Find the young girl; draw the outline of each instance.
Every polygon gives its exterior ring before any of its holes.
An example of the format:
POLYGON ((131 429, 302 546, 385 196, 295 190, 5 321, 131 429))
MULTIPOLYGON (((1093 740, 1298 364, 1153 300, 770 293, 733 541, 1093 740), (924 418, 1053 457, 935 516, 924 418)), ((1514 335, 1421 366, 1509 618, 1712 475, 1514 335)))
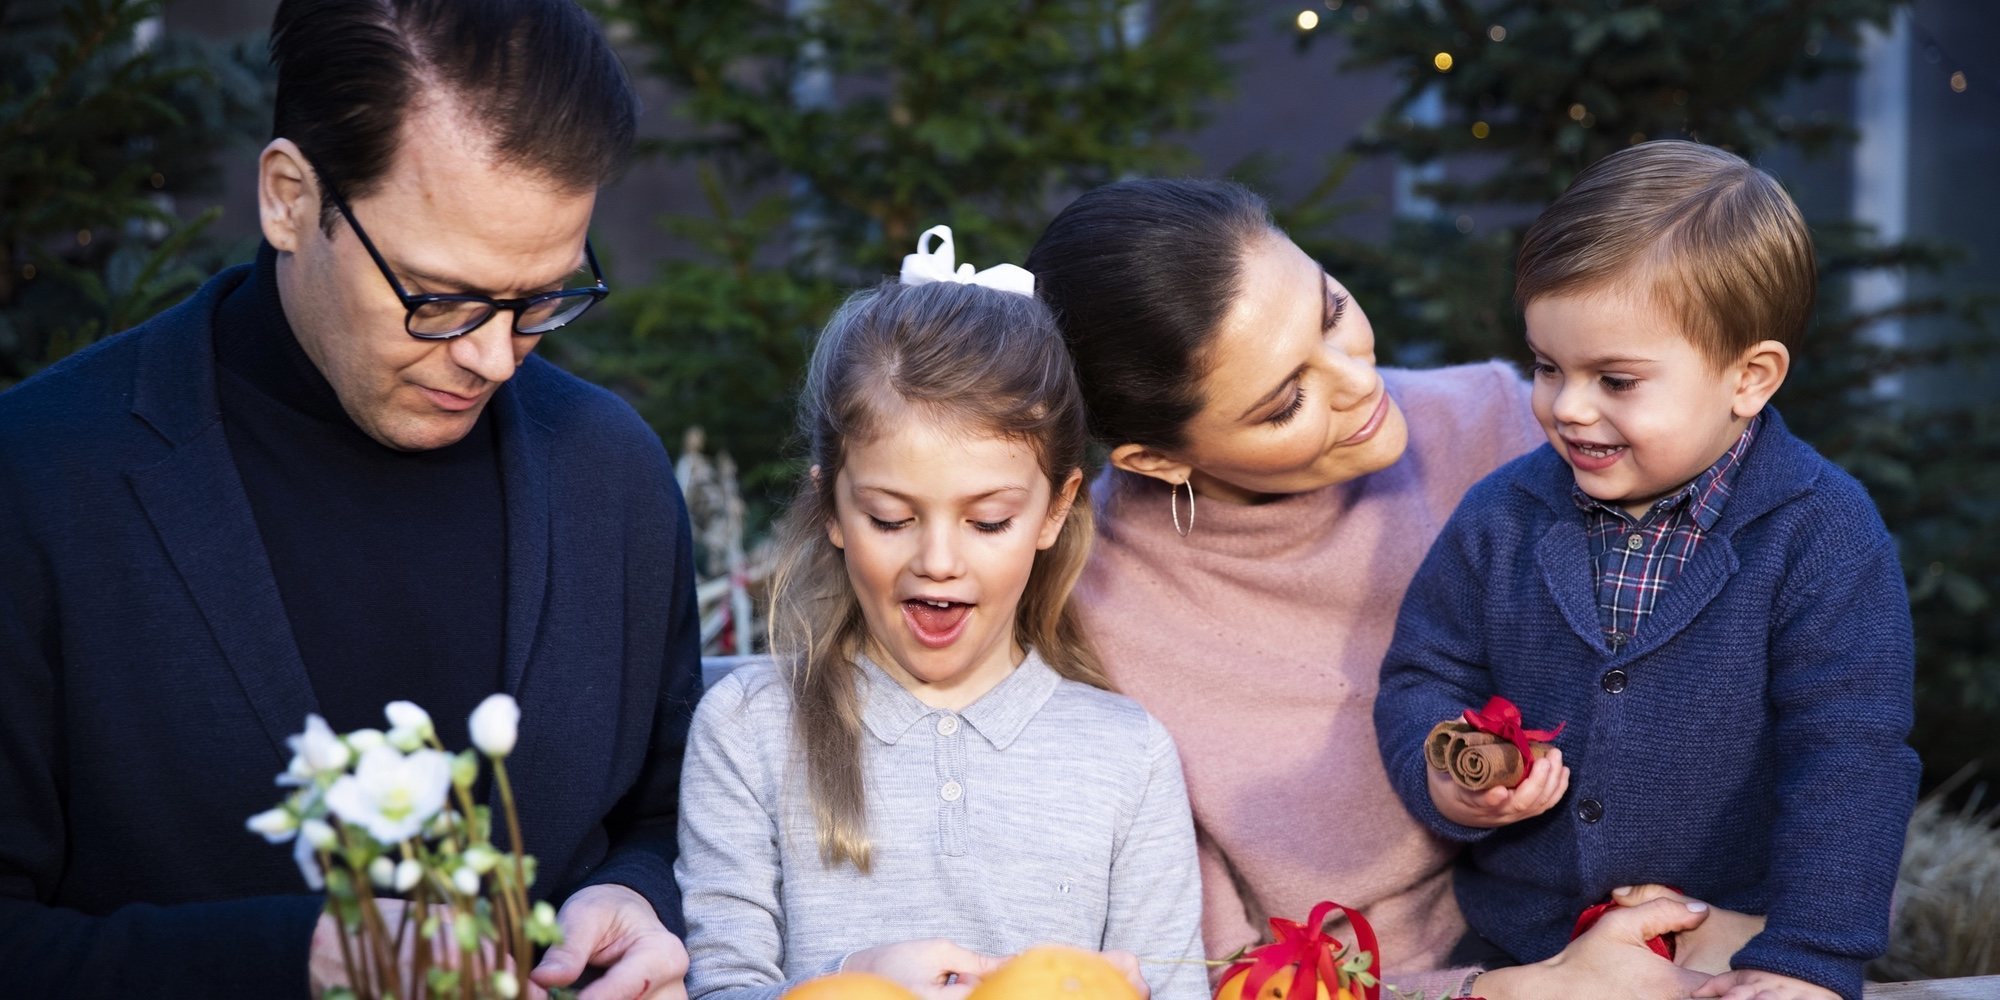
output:
POLYGON ((839 970, 881 973, 927 996, 961 996, 1004 956, 1044 941, 1109 952, 1164 1000, 1198 1000, 1206 990, 1199 937, 1200 893, 1192 825, 1175 747, 1162 726, 1129 699, 1111 692, 1066 600, 1088 554, 1092 516, 1080 497, 1086 430, 1071 363, 1051 317, 1018 267, 952 274, 950 231, 939 226, 905 264, 903 280, 854 295, 830 322, 815 348, 799 409, 812 465, 780 526, 770 630, 776 663, 742 667, 709 690, 694 718, 684 769, 678 877, 685 898, 690 998, 773 998, 803 979, 839 970))

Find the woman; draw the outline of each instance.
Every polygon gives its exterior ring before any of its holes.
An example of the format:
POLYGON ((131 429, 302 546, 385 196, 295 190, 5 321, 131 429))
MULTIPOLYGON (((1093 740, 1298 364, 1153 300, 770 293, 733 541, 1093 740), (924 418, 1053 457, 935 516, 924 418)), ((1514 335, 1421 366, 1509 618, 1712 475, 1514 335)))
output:
MULTIPOLYGON (((1410 820, 1387 783, 1377 751, 1370 709, 1403 591, 1448 515, 1471 483, 1542 442, 1521 376, 1499 362, 1422 372, 1376 369, 1373 331, 1359 303, 1272 224, 1264 201, 1243 187, 1222 182, 1133 180, 1086 193, 1051 222, 1027 261, 1076 358, 1094 435, 1109 448, 1109 466, 1097 486, 1101 541, 1076 595, 1113 681, 1161 719, 1179 742, 1202 850, 1206 948, 1219 957, 1261 939, 1268 916, 1299 918, 1328 896, 1366 912, 1382 936, 1397 986, 1502 997, 1517 990, 1543 995, 1580 973, 1586 983, 1657 981, 1663 995, 1684 995, 1690 981, 1645 953, 1595 940, 1541 966, 1477 976, 1449 882, 1453 850, 1410 820)), ((1700 921, 1686 908, 1645 918, 1700 921)), ((1639 918, 1622 918, 1615 935, 1629 938, 1639 918)))

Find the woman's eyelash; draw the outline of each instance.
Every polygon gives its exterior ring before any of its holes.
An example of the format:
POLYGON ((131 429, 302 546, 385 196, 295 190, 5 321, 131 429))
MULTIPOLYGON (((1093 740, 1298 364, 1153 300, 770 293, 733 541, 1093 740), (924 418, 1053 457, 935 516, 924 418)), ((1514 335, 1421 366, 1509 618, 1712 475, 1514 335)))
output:
POLYGON ((1275 425, 1282 425, 1288 422, 1301 411, 1305 398, 1305 392, 1302 384, 1295 389, 1291 401, 1280 411, 1267 418, 1266 422, 1275 425))
POLYGON ((906 526, 910 523, 909 519, 891 522, 870 515, 868 519, 875 529, 886 531, 894 531, 906 526))
POLYGON ((976 529, 986 533, 1000 533, 1008 530, 1014 525, 1014 518, 1010 518, 997 522, 989 522, 977 521, 973 522, 976 529))
POLYGON ((1344 293, 1332 293, 1330 297, 1331 304, 1325 329, 1330 331, 1338 327, 1343 316, 1350 297, 1344 293))

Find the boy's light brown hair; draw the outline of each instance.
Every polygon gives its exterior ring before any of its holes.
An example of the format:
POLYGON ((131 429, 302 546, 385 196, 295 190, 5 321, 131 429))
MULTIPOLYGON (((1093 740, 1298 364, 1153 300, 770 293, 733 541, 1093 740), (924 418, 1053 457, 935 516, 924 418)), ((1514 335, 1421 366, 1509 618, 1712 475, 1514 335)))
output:
POLYGON ((1810 317, 1817 286, 1816 260, 1809 233, 1798 208, 1774 178, 1727 151, 1688 141, 1662 140, 1632 146, 1601 159, 1583 171, 1526 231, 1517 261, 1515 299, 1521 308, 1542 297, 1602 292, 1620 281, 1648 282, 1647 293, 1674 317, 1687 337, 1718 371, 1739 358, 1756 342, 1776 339, 1795 353, 1810 317))

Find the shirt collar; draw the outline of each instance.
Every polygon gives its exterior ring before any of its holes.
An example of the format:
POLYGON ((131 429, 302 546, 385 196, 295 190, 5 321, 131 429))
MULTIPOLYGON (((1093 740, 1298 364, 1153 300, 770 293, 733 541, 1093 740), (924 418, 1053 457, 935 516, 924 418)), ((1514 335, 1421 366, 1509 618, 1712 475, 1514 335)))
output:
MULTIPOLYGON (((1742 457, 1750 448, 1765 418, 1762 412, 1753 418, 1734 444, 1704 472, 1672 495, 1654 504, 1647 516, 1663 513, 1684 504, 1690 504, 1690 515, 1703 532, 1710 530, 1720 518, 1736 477, 1742 466, 1742 457)), ((1629 513, 1619 507, 1591 497, 1572 482, 1571 499, 1585 512, 1600 511, 1631 521, 1629 513)))
MULTIPOLYGON (((972 704, 956 714, 997 749, 1005 750, 1053 694, 1062 679, 1032 648, 1018 667, 972 704)), ((874 737, 888 744, 898 743, 918 721, 944 711, 924 704, 864 653, 856 656, 862 671, 862 711, 864 724, 874 737)))

